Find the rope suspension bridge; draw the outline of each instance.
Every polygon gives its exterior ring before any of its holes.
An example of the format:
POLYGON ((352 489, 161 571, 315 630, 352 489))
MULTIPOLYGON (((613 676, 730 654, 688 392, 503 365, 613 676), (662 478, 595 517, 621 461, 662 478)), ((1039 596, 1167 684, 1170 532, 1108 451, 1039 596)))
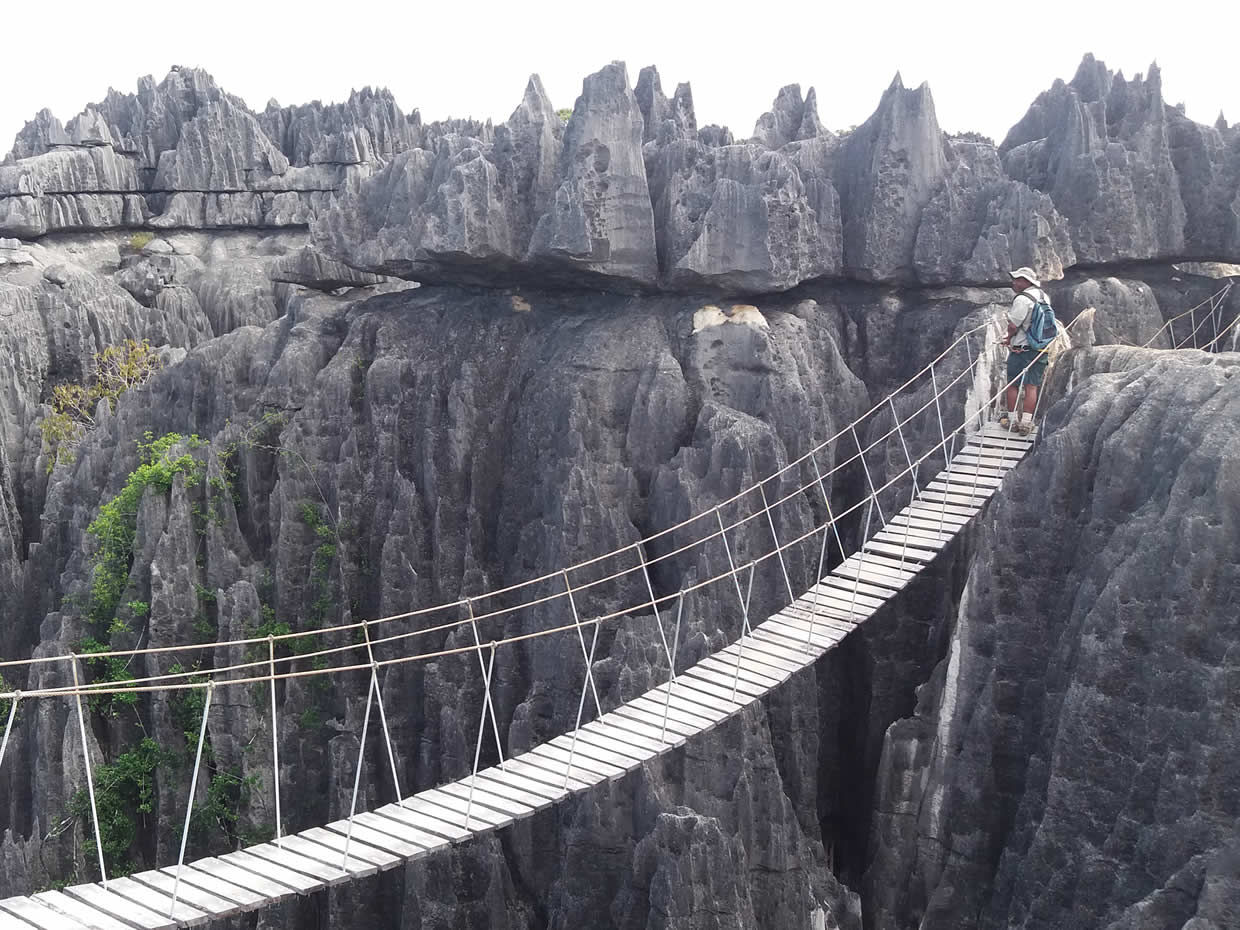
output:
MULTIPOLYGON (((903 590, 973 519, 1038 439, 998 428, 992 413, 1009 385, 997 383, 999 325, 992 321, 966 330, 922 370, 853 422, 780 469, 713 507, 618 550, 476 597, 365 621, 266 637, 93 653, 94 658, 237 655, 237 646, 266 652, 248 661, 115 681, 84 681, 76 654, 0 662, 0 668, 24 671, 37 687, 0 694, 9 707, 0 747, 3 766, 20 704, 30 701, 69 702, 83 755, 101 881, 0 900, 0 930, 154 930, 202 924, 391 868, 505 826, 598 784, 615 779, 733 717, 815 661, 903 590), (177 863, 124 877, 107 876, 84 698, 193 691, 203 694, 198 736, 177 863), (285 834, 280 793, 277 682, 361 674, 369 679, 348 817, 297 833, 285 834), (222 855, 186 860, 204 747, 217 691, 259 685, 270 699, 275 839, 222 855), (453 658, 477 667, 482 693, 469 776, 406 796, 402 791, 381 676, 385 668, 453 658), (569 637, 582 660, 578 700, 574 729, 516 756, 506 756, 493 698, 496 654, 543 637, 569 637), (600 630, 641 614, 652 615, 668 679, 634 699, 606 709, 593 674, 600 630), (709 589, 734 597, 740 622, 729 645, 684 668, 677 662, 687 596, 709 589), (370 812, 357 809, 367 740, 377 722, 396 798, 370 812), (707 545, 724 555, 719 571, 671 593, 657 594, 650 571, 705 554, 707 545), (566 605, 573 620, 494 639, 485 634, 519 612, 549 613, 552 604, 566 605), (751 614, 755 574, 771 571, 787 602, 760 621, 751 614), (848 507, 833 508, 830 481, 846 473, 856 474, 865 491, 848 507), (595 616, 582 609, 634 588, 640 595, 595 616), (466 646, 423 647, 431 634, 466 636, 466 646), (278 656, 276 647, 293 639, 316 642, 313 650, 278 656), (738 542, 743 532, 748 543, 765 538, 760 554, 743 560, 738 542), (795 559, 813 576, 803 591, 797 591, 795 559), (493 741, 496 763, 483 766, 483 748, 493 741), (816 515, 806 529, 792 515, 807 510, 816 515), (348 645, 330 645, 351 633, 348 645)), ((1168 321, 1147 344, 1167 333, 1171 346, 1219 351, 1238 324, 1221 325, 1229 284, 1205 302, 1168 321)))

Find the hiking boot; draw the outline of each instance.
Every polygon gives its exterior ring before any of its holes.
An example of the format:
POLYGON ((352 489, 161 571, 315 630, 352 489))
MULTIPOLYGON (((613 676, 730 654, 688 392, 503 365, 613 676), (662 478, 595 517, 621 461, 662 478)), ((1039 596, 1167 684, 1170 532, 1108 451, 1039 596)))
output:
POLYGON ((1012 423, 1009 415, 1005 413, 1000 418, 998 421, 998 425, 1001 429, 1010 431, 1012 428, 1012 423))
POLYGON ((1018 431, 1021 436, 1028 436, 1033 429, 1033 425, 1032 421, 1022 421, 1018 427, 1018 431))

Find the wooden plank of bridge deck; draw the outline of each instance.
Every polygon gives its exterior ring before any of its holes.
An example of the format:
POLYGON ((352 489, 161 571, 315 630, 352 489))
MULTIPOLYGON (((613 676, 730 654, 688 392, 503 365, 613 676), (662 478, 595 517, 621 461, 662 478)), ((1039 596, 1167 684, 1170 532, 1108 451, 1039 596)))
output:
POLYGON ((175 923, 165 915, 160 914, 117 894, 107 891, 99 885, 85 884, 65 888, 64 893, 122 922, 143 930, 173 930, 175 923))
MULTIPOLYGON (((171 888, 166 893, 128 877, 123 877, 110 880, 108 889, 165 917, 170 915, 181 926, 198 926, 211 919, 213 915, 211 910, 194 905, 187 896, 178 896, 174 909, 171 888)), ((235 911, 234 907, 226 906, 225 913, 235 911)))
POLYGON ((806 602, 812 604, 817 597, 819 605, 827 605, 839 612, 843 621, 854 624, 867 618, 884 603, 888 592, 883 589, 877 596, 869 593, 863 588, 858 588, 854 599, 852 582, 848 580, 826 575, 820 583, 810 588, 801 598, 806 602))
MULTIPOLYGON (((672 706, 688 706, 693 713, 713 718, 716 726, 745 706, 739 702, 721 702, 690 689, 678 679, 672 687, 670 701, 672 706)), ((661 704, 668 699, 669 685, 665 683, 647 692, 646 697, 661 704)))
POLYGON ((735 687, 739 696, 742 692, 752 698, 757 698, 766 694, 769 689, 764 684, 756 682, 744 673, 744 660, 738 664, 734 663, 725 671, 710 667, 705 667, 700 663, 686 670, 682 677, 688 677, 695 680, 730 688, 735 687))
POLYGON ((691 711, 685 709, 693 706, 689 702, 672 700, 665 703, 668 694, 664 692, 663 696, 644 695, 631 705, 638 707, 661 720, 665 712, 670 722, 677 714, 690 721, 682 725, 695 727, 698 733, 708 732, 720 723, 727 716, 721 715, 712 720, 706 720, 700 717, 692 716, 697 710, 691 711))
MULTIPOLYGON (((234 910, 249 911, 268 902, 270 898, 197 869, 192 865, 182 866, 180 886, 183 892, 186 888, 232 905, 234 910)), ((162 870, 153 870, 132 875, 134 880, 171 893, 176 883, 177 868, 173 866, 162 870)), ((279 888, 279 897, 287 896, 287 890, 279 888)), ((187 896, 191 904, 195 904, 195 899, 187 896)))
MULTIPOLYGON (((435 849, 449 846, 448 841, 400 823, 380 817, 370 812, 356 814, 353 824, 353 837, 361 839, 369 845, 384 850, 407 860, 417 858, 435 849)), ((345 836, 349 827, 347 820, 340 820, 325 825, 324 829, 331 831, 341 836, 345 836)))
POLYGON ((452 811, 459 815, 461 824, 470 828, 474 832, 483 832, 487 829, 498 829, 508 825, 516 818, 512 816, 494 811, 483 805, 475 804, 466 817, 468 802, 458 798, 447 792, 441 786, 418 793, 414 800, 431 802, 438 807, 452 811))
POLYGON ((462 801, 471 818, 478 813, 480 806, 505 815, 515 821, 533 815, 546 804, 545 799, 532 797, 519 799, 513 796, 518 792, 511 790, 502 791, 492 787, 480 780, 473 780, 472 776, 458 781, 440 786, 439 790, 462 801), (471 784, 472 784, 472 807, 470 803, 471 784))
POLYGON ((665 748, 657 734, 652 734, 642 725, 623 716, 617 716, 615 710, 608 712, 596 722, 618 735, 622 732, 640 738, 641 743, 649 743, 650 739, 655 742, 651 750, 657 754, 665 748))
POLYGON ((925 500, 928 492, 944 493, 963 497, 967 499, 992 495, 1002 483, 1000 479, 953 475, 950 482, 943 477, 936 477, 922 490, 921 499, 925 500))
POLYGON ((28 898, 76 921, 75 926, 89 927, 93 930, 133 930, 130 926, 74 898, 71 898, 59 891, 50 890, 35 894, 28 898))
POLYGON ((151 871, 128 876, 129 879, 165 896, 170 903, 175 890, 178 902, 183 901, 192 906, 209 914, 211 919, 224 918, 241 911, 241 907, 233 901, 204 890, 185 880, 184 874, 178 887, 175 879, 157 871, 151 871))
POLYGON ((657 698, 646 694, 629 703, 631 708, 654 715, 662 720, 665 714, 669 721, 673 720, 683 727, 689 727, 699 734, 714 728, 723 717, 710 719, 698 715, 699 711, 687 702, 665 701, 665 698, 657 698))
POLYGON ((615 761, 598 760, 589 755, 579 760, 576 752, 571 750, 567 741, 561 746, 556 739, 534 747, 526 754, 541 761, 545 760, 550 764, 564 766, 566 771, 579 772, 588 772, 607 780, 615 780, 624 776, 630 770, 626 759, 623 765, 615 761))
MULTIPOLYGON (((753 655, 750 649, 752 660, 761 667, 768 674, 782 682, 801 670, 800 663, 780 655, 774 655, 764 652, 753 655)), ((717 651, 712 655, 730 662, 734 660, 736 653, 742 648, 737 642, 733 642, 723 649, 717 651)))
POLYGON ((975 496, 972 501, 961 502, 937 500, 928 500, 924 495, 899 512, 910 515, 922 511, 927 511, 936 516, 954 516, 965 524, 980 510, 984 503, 980 496, 975 496))
POLYGON ((778 617, 782 629, 804 643, 810 636, 824 653, 840 643, 852 630, 845 632, 835 628, 831 628, 824 632, 821 618, 808 615, 791 607, 783 609, 778 617))
POLYGON ((754 701, 754 697, 745 692, 745 688, 732 689, 732 680, 721 683, 681 675, 676 678, 688 691, 697 692, 701 697, 718 701, 728 701, 739 704, 743 707, 749 707, 754 701))
POLYGON ((795 640, 804 646, 811 643, 824 652, 834 647, 844 638, 845 633, 833 627, 824 627, 821 618, 811 619, 789 606, 763 624, 763 628, 770 628, 795 640))
POLYGON ((888 526, 871 536, 873 540, 899 544, 907 538, 910 546, 915 545, 924 550, 939 552, 954 538, 949 527, 945 527, 946 532, 939 532, 937 528, 927 529, 914 525, 905 518, 903 522, 898 515, 888 522, 888 526))
POLYGON ((512 759, 507 759, 502 766, 493 766, 479 771, 476 777, 469 775, 458 782, 465 788, 473 780, 478 789, 486 790, 503 797, 508 797, 537 811, 553 804, 567 793, 562 787, 552 787, 517 772, 512 759))
POLYGON ((366 863, 358 863, 355 871, 353 862, 346 870, 338 864, 330 864, 317 855, 317 849, 306 850, 306 843, 294 835, 285 835, 281 846, 262 844, 245 848, 244 852, 319 880, 331 886, 347 881, 354 875, 363 876, 373 874, 378 870, 366 863))
POLYGON ((986 424, 979 432, 981 436, 991 439, 1023 444, 1027 447, 1032 446, 1034 439, 1033 433, 1026 435, 1022 434, 1017 431, 1005 430, 995 422, 986 424))
POLYGON ((618 707, 614 713, 642 723, 660 732, 666 729, 667 739, 675 741, 676 745, 681 745, 688 738, 700 733, 701 727, 695 723, 687 722, 680 713, 672 713, 669 707, 666 728, 664 728, 662 712, 656 713, 636 701, 630 701, 618 707))
POLYGON ((902 589, 916 573, 911 571, 894 568, 885 564, 882 557, 865 553, 855 553, 831 571, 831 575, 851 579, 858 578, 879 587, 884 587, 894 591, 902 589))
POLYGON ((962 489, 958 492, 946 492, 935 490, 928 490, 924 492, 921 500, 929 504, 947 503, 949 505, 960 507, 976 507, 979 511, 995 490, 980 487, 971 495, 967 489, 962 489))
POLYGON ((841 638, 853 630, 856 624, 856 620, 846 607, 841 607, 829 602, 821 594, 816 598, 811 594, 804 594, 779 612, 806 619, 812 617, 817 625, 839 632, 841 638))
POLYGON ((642 737, 654 746, 656 754, 665 751, 667 741, 674 738, 661 736, 659 727, 651 727, 646 723, 635 720, 631 717, 619 713, 619 707, 604 715, 598 722, 607 726, 612 729, 621 728, 626 731, 642 737))
POLYGON ((566 790, 574 792, 589 788, 606 780, 606 775, 579 770, 569 775, 566 764, 560 764, 549 758, 527 752, 510 760, 510 767, 515 771, 552 788, 566 787, 566 774, 568 775, 566 790))
POLYGON ((940 525, 936 517, 910 516, 901 514, 892 518, 884 532, 890 531, 896 533, 906 530, 914 531, 923 534, 935 534, 943 536, 942 544, 944 549, 967 523, 955 523, 946 520, 940 525))
POLYGON ((90 925, 51 908, 43 903, 27 897, 14 897, 0 900, 0 930, 30 930, 31 926, 44 930, 82 930, 90 925))
POLYGON ((616 713, 625 715, 653 727, 661 732, 665 730, 669 740, 673 740, 676 747, 683 745, 690 738, 698 734, 700 729, 690 724, 686 724, 669 712, 665 725, 661 714, 630 703, 616 709, 616 713))
POLYGON ((809 666, 821 656, 834 642, 828 645, 821 642, 806 643, 806 634, 799 630, 784 628, 780 628, 773 624, 763 624, 755 633, 756 638, 765 643, 773 643, 782 645, 800 654, 804 661, 805 667, 809 666))
POLYGON ((870 537, 870 542, 880 542, 898 546, 906 545, 910 548, 917 548, 936 556, 951 539, 951 534, 947 532, 928 531, 895 523, 901 515, 897 513, 885 526, 870 537))
POLYGON ((950 468, 945 468, 937 475, 944 478, 953 478, 958 477, 971 479, 975 476, 1002 479, 1010 471, 1010 467, 1002 465, 998 462, 979 461, 971 456, 972 461, 966 461, 962 456, 953 460, 950 468))
POLYGON ((446 812, 441 816, 427 812, 434 809, 424 804, 420 805, 415 804, 415 799, 405 798, 402 805, 394 804, 384 805, 370 812, 386 820, 390 820, 399 825, 439 838, 441 843, 446 844, 458 842, 467 838, 471 835, 455 817, 450 820, 444 819, 450 815, 446 812))
POLYGON ((545 802, 553 803, 563 798, 571 790, 564 787, 562 778, 558 784, 552 784, 549 777, 535 770, 531 771, 528 766, 518 764, 517 759, 509 758, 505 763, 502 770, 488 769, 479 773, 479 777, 485 780, 499 781, 502 773, 502 781, 534 797, 540 798, 545 802))
MULTIPOLYGON (((270 878, 247 869, 243 869, 217 858, 197 859, 183 877, 183 881, 188 880, 198 884, 201 879, 194 872, 201 872, 211 877, 220 879, 259 895, 264 901, 280 901, 292 895, 304 893, 302 889, 270 878)), ((169 871, 164 869, 165 875, 169 871)))
MULTIPOLYGON (((785 680, 803 669, 804 665, 803 656, 779 645, 769 643, 756 638, 751 634, 715 654, 728 665, 734 667, 739 657, 743 662, 768 664, 773 661, 779 661, 787 670, 785 680)), ((742 706, 746 703, 737 700, 742 706)))
POLYGON ((264 858, 251 855, 242 849, 216 858, 221 862, 245 872, 252 872, 258 876, 292 888, 302 894, 313 892, 325 887, 325 883, 271 862, 264 858))
POLYGON ((914 561, 924 565, 929 563, 942 550, 926 542, 907 538, 889 541, 872 537, 863 547, 866 552, 874 554, 887 556, 899 560, 914 561))
MULTIPOLYGON (((766 636, 761 635, 761 627, 757 627, 753 634, 745 639, 743 653, 745 662, 750 662, 757 658, 753 653, 776 655, 795 665, 794 674, 804 670, 809 660, 803 648, 798 644, 788 645, 779 640, 766 636)), ((729 663, 733 662, 733 657, 728 656, 729 663)))
POLYGON ((609 714, 604 717, 582 726, 578 731, 578 741, 586 740, 605 747, 616 745, 623 746, 623 751, 635 759, 640 764, 659 754, 666 748, 656 737, 652 737, 639 733, 632 729, 623 729, 607 722, 609 714))
MULTIPOLYGON (((354 830, 351 837, 341 836, 322 827, 312 827, 297 834, 297 838, 320 847, 324 852, 314 854, 313 857, 331 864, 338 864, 344 861, 345 846, 347 841, 349 859, 368 863, 379 871, 384 871, 403 863, 404 858, 367 843, 360 835, 360 828, 354 830)), ((311 850, 302 849, 307 855, 311 855, 311 850)), ((361 873, 351 867, 349 872, 361 873)))
POLYGON ((282 838, 285 845, 284 849, 266 844, 250 847, 228 854, 224 858, 243 868, 249 868, 262 874, 277 876, 289 882, 302 880, 306 891, 314 891, 326 886, 336 885, 348 881, 349 873, 339 869, 328 868, 293 852, 288 847, 289 835, 282 838), (331 876, 326 879, 316 872, 331 876))
POLYGON ((615 778, 632 770, 641 764, 642 759, 633 755, 631 750, 627 752, 620 752, 612 748, 598 745, 592 740, 582 739, 579 734, 575 747, 572 732, 562 735, 541 745, 539 749, 546 747, 561 751, 565 759, 572 758, 575 765, 579 756, 584 764, 598 762, 619 770, 619 775, 613 774, 608 778, 615 778))
MULTIPOLYGON (((754 661, 743 662, 744 668, 744 674, 751 680, 762 685, 767 690, 777 687, 787 680, 786 676, 777 677, 767 670, 761 663, 754 661)), ((696 664, 701 668, 717 672, 734 667, 734 663, 716 654, 712 654, 696 664)))

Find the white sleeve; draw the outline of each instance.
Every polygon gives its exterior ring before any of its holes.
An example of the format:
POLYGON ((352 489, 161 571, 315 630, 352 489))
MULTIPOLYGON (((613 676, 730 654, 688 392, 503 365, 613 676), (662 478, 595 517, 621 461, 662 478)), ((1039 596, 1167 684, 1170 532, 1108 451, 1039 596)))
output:
POLYGON ((1014 299, 1012 305, 1007 314, 1010 324, 1019 328, 1025 328, 1030 321, 1031 314, 1034 304, 1033 299, 1022 293, 1017 295, 1014 299))

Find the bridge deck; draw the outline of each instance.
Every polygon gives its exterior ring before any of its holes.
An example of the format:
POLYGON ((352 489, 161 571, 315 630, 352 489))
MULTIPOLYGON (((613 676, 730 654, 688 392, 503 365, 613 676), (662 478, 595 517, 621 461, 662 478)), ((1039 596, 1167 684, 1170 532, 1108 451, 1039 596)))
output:
POLYGON ((134 930, 193 926, 393 867, 530 816, 569 795, 622 775, 725 721, 815 661, 908 584, 978 512, 1033 442, 990 424, 972 438, 912 503, 893 516, 869 541, 808 592, 761 623, 731 645, 679 673, 673 683, 660 685, 575 731, 460 781, 423 791, 407 799, 340 821, 222 856, 197 860, 182 867, 175 912, 172 906, 177 869, 170 867, 94 884, 0 900, 0 930, 134 930))

